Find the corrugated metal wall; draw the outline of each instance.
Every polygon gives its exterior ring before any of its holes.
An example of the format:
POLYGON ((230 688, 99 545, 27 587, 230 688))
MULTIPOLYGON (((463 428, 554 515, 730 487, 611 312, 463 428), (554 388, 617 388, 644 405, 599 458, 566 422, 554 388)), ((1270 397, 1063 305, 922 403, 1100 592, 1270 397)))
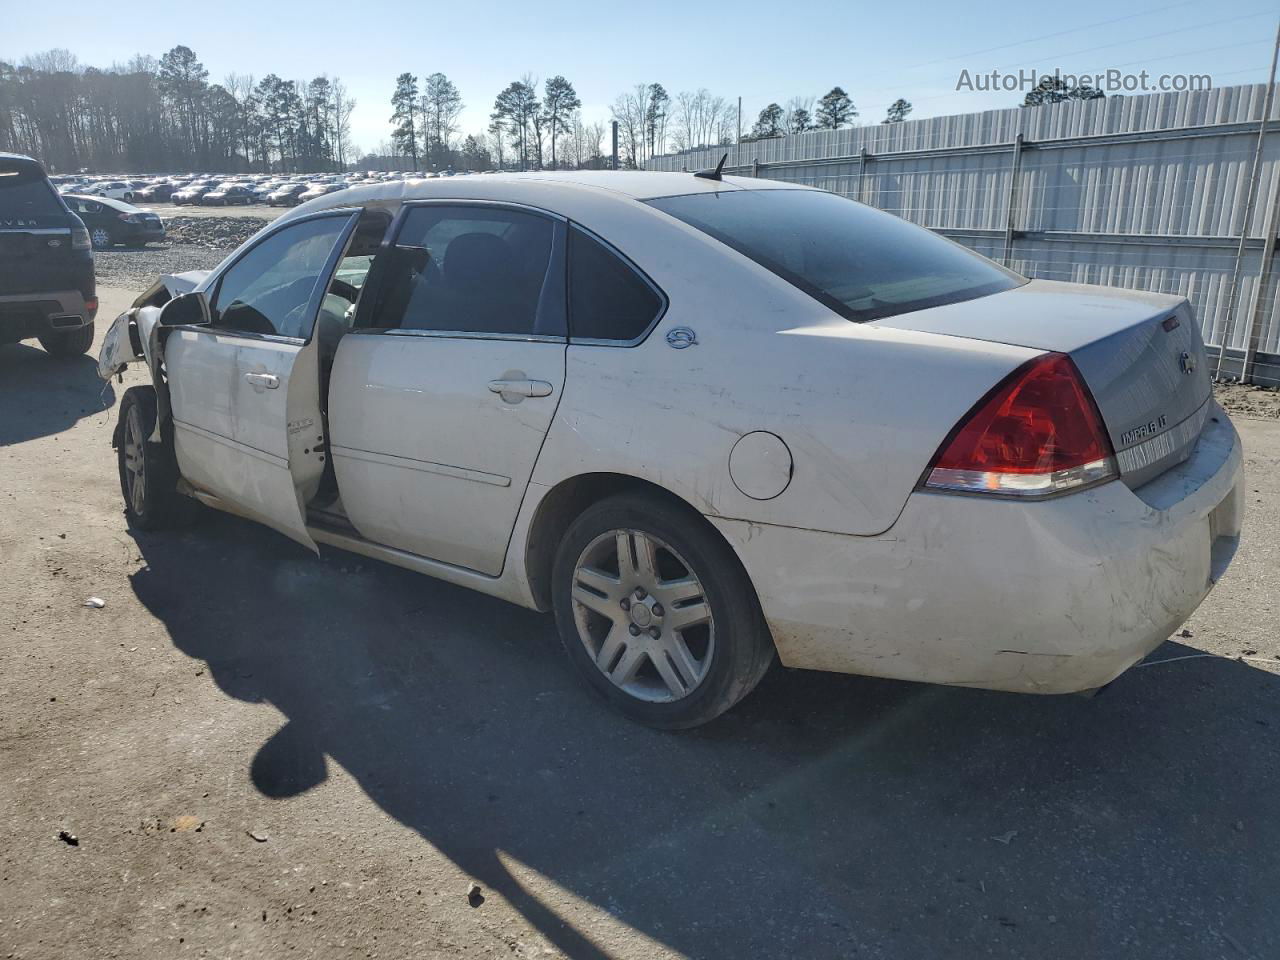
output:
POLYGON ((653 158, 648 169, 691 171, 712 166, 728 151, 727 172, 809 184, 859 199, 945 234, 1029 276, 1146 289, 1187 296, 1195 306, 1209 345, 1228 344, 1223 373, 1237 372, 1247 342, 1260 354, 1252 379, 1270 381, 1280 378, 1280 267, 1274 263, 1260 298, 1257 292, 1267 228, 1276 231, 1280 205, 1280 95, 1274 101, 1234 304, 1230 295, 1267 86, 1260 84, 1202 91, 1065 103, 1037 108, 1018 108, 800 135, 653 158))

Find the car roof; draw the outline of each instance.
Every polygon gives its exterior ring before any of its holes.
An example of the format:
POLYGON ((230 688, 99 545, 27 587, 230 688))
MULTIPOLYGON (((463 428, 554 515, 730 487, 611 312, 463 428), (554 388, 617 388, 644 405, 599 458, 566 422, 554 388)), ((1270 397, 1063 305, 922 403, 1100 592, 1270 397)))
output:
POLYGON ((633 171, 545 171, 541 172, 498 174, 482 178, 449 177, 425 179, 421 177, 354 185, 312 200, 295 209, 289 219, 328 208, 370 203, 407 201, 423 199, 485 199, 529 202, 530 193, 562 196, 577 192, 592 194, 599 198, 613 197, 621 201, 640 200, 690 194, 782 189, 811 190, 815 188, 780 181, 727 176, 720 180, 696 177, 689 173, 633 171))

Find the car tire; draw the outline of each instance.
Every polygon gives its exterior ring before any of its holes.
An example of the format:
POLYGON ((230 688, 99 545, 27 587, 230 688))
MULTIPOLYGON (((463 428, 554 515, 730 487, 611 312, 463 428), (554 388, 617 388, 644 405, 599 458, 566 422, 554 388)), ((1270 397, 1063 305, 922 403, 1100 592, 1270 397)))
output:
POLYGON ((92 346, 95 333, 93 321, 75 330, 50 332, 39 336, 38 341, 47 353, 57 358, 69 358, 85 354, 92 346))
POLYGON ((189 516, 193 502, 176 490, 179 473, 171 441, 167 438, 158 443, 149 440, 155 429, 158 413, 155 389, 150 386, 129 387, 121 399, 114 442, 117 452, 119 476, 126 517, 130 525, 142 530, 151 531, 177 526, 189 516))
POLYGON ((110 232, 105 228, 101 227, 97 227, 90 232, 91 242, 94 249, 107 249, 114 245, 114 241, 110 232))
POLYGON ((686 505, 652 494, 621 494, 591 505, 572 523, 559 544, 552 571, 552 601, 564 651, 591 688, 619 712, 633 720, 658 729, 685 729, 707 723, 742 700, 758 683, 774 659, 775 650, 754 589, 737 556, 706 520, 686 505))
POLYGON ((128 192, 122 196, 123 201, 127 203, 132 203, 134 200, 135 194, 128 192))

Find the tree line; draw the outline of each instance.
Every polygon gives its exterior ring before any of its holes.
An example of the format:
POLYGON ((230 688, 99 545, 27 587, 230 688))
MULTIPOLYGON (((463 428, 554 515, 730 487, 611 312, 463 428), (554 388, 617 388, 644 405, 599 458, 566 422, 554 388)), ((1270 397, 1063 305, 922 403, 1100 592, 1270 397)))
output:
MULTIPOLYGON (((36 155, 57 173, 77 170, 318 172, 358 166, 406 169, 573 169, 609 166, 612 147, 607 123, 584 121, 581 100, 572 82, 558 73, 544 82, 529 73, 507 84, 495 97, 487 128, 461 136, 460 120, 465 105, 460 90, 443 72, 397 75, 390 102, 391 137, 362 157, 351 141, 351 116, 356 105, 340 78, 323 75, 305 81, 232 74, 215 83, 193 49, 179 44, 158 59, 143 55, 107 69, 83 66, 66 50, 52 50, 12 64, 0 61, 0 149, 36 155)), ((620 161, 634 169, 658 154, 849 126, 860 116, 850 96, 838 85, 820 98, 802 97, 767 105, 745 130, 738 103, 703 89, 670 94, 661 83, 639 83, 617 96, 609 110, 618 125, 620 161)), ((890 107, 883 123, 901 122, 912 110, 911 104, 901 98, 890 107)))
POLYGON ((0 148, 38 156, 53 170, 63 172, 84 169, 150 171, 168 170, 271 171, 309 172, 342 169, 353 158, 349 121, 356 104, 339 78, 322 75, 308 81, 285 80, 271 73, 257 81, 252 75, 231 74, 221 83, 210 83, 208 71, 189 47, 178 45, 159 58, 141 55, 107 70, 82 66, 69 51, 56 50, 26 58, 18 65, 0 62, 0 148))

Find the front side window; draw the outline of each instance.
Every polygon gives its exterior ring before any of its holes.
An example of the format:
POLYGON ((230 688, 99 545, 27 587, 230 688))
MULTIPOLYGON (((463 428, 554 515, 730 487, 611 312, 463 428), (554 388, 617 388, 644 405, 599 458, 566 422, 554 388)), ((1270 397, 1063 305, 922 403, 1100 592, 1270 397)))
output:
POLYGON ((876 209, 827 192, 813 190, 763 189, 725 191, 662 198, 647 201, 653 206, 721 241, 800 289, 851 321, 863 322, 993 294, 1024 284, 1026 279, 933 232, 876 209))
POLYGON ((231 266, 221 278, 211 304, 212 326, 222 329, 306 339, 310 334, 314 317, 309 309, 315 288, 336 245, 351 217, 345 214, 308 220, 281 229, 260 242, 231 266))
POLYGON ((572 338, 630 342, 643 335, 665 307, 664 301, 651 285, 632 267, 595 238, 575 227, 570 230, 569 251, 570 275, 570 329, 572 338))
POLYGON ((365 325, 373 328, 524 336, 563 336, 565 332, 563 242, 557 235, 563 228, 555 219, 524 211, 486 205, 452 206, 431 204, 410 209, 390 251, 376 303, 365 325))

